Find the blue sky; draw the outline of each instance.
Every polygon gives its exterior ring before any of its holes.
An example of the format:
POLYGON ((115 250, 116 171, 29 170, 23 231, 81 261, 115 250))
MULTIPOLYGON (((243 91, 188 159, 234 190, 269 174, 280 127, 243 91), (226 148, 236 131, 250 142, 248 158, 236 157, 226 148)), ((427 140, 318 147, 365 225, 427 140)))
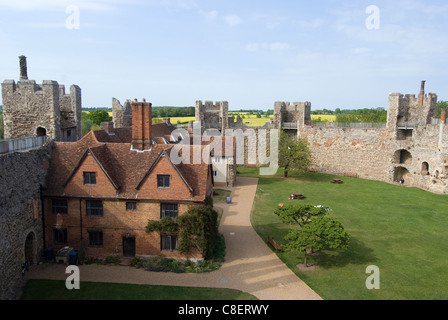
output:
POLYGON ((112 96, 120 100, 145 98, 154 105, 191 106, 198 100, 229 101, 230 109, 272 109, 275 101, 311 101, 313 109, 358 108, 387 107, 388 95, 393 92, 418 94, 421 80, 427 80, 427 91, 437 93, 440 100, 448 100, 448 5, 447 1, 393 0, 346 1, 232 0, 211 1, 193 0, 26 0, 10 1, 0 0, 0 81, 19 78, 18 55, 28 56, 28 77, 40 83, 44 80, 55 80, 67 87, 77 83, 82 89, 84 107, 111 107, 112 96), (369 5, 373 5, 380 11, 367 11, 369 5), (376 28, 368 28, 373 23, 376 28))

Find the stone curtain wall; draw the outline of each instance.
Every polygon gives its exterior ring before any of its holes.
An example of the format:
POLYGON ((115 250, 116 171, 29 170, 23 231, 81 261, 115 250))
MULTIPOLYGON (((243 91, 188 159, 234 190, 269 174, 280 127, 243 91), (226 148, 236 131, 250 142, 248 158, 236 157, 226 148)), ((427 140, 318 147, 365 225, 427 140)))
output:
POLYGON ((384 129, 333 128, 314 128, 307 126, 299 133, 301 138, 306 138, 309 142, 313 157, 313 169, 319 172, 332 174, 357 176, 361 178, 384 181, 391 181, 392 174, 391 159, 394 153, 394 133, 384 129))
POLYGON ((36 264, 42 256, 44 247, 43 241, 42 208, 40 197, 40 185, 45 185, 45 177, 49 162, 52 142, 44 147, 27 151, 1 155, 0 160, 0 279, 0 300, 18 299, 17 295, 22 279, 21 268, 27 257, 32 264, 36 264))
POLYGON ((314 128, 306 125, 299 133, 299 137, 308 139, 313 156, 313 170, 324 173, 342 175, 356 176, 360 178, 395 183, 401 178, 401 169, 410 173, 404 176, 406 185, 418 187, 436 193, 448 193, 448 144, 444 138, 448 135, 447 125, 419 125, 412 130, 412 136, 402 140, 396 139, 400 132, 388 128, 374 129, 344 128, 314 128), (402 152, 411 158, 399 159, 402 152))

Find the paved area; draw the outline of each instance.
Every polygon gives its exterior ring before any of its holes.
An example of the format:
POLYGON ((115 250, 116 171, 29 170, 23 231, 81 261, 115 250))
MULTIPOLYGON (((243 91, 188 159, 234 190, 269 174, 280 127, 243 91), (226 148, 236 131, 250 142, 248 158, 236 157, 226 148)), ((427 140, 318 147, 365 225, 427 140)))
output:
MULTIPOLYGON (((250 293, 262 300, 322 300, 319 296, 293 273, 267 246, 252 228, 250 221, 250 215, 255 194, 257 189, 258 179, 238 177, 237 183, 232 192, 232 203, 220 205, 224 210, 220 231, 225 235, 227 251, 226 260, 222 267, 217 271, 211 273, 195 274, 156 273, 130 267, 118 266, 81 265, 80 268, 81 286, 83 281, 96 282, 107 282, 141 284, 228 288, 235 289, 250 293)), ((26 276, 27 278, 54 279, 65 280, 68 276, 65 272, 65 265, 46 265, 32 267, 26 276)))

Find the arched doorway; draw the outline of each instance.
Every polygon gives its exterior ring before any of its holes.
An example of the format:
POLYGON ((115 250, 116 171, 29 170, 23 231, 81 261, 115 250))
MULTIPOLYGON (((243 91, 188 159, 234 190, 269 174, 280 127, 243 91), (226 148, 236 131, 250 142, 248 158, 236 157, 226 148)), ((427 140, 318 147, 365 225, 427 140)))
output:
POLYGON ((27 236, 25 241, 24 254, 25 258, 24 256, 25 261, 28 261, 30 265, 31 265, 35 264, 36 248, 36 241, 34 232, 30 232, 27 236))
POLYGON ((42 136, 46 136, 46 129, 41 127, 40 127, 36 129, 36 135, 40 137, 42 136))
POLYGON ((394 181, 397 182, 404 180, 404 183, 407 184, 412 184, 412 177, 408 169, 407 169, 403 167, 396 167, 394 173, 394 181))

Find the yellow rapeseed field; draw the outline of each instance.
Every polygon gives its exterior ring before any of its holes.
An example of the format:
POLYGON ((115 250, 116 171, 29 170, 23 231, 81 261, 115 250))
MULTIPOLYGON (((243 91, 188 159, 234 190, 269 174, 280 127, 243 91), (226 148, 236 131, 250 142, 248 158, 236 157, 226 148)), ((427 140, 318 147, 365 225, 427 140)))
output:
MULTIPOLYGON (((270 121, 272 117, 267 117, 263 116, 259 118, 255 115, 250 115, 247 113, 239 113, 232 112, 232 115, 239 114, 242 118, 244 115, 243 123, 249 126, 262 126, 270 121)), ((312 121, 320 121, 326 122, 336 122, 336 115, 311 115, 312 121)), ((186 123, 191 121, 195 121, 195 117, 174 117, 169 119, 173 125, 178 123, 178 121, 181 123, 186 123)), ((161 118, 154 118, 156 123, 161 122, 164 120, 161 118)), ((109 115, 112 116, 112 112, 109 112, 109 115)))

